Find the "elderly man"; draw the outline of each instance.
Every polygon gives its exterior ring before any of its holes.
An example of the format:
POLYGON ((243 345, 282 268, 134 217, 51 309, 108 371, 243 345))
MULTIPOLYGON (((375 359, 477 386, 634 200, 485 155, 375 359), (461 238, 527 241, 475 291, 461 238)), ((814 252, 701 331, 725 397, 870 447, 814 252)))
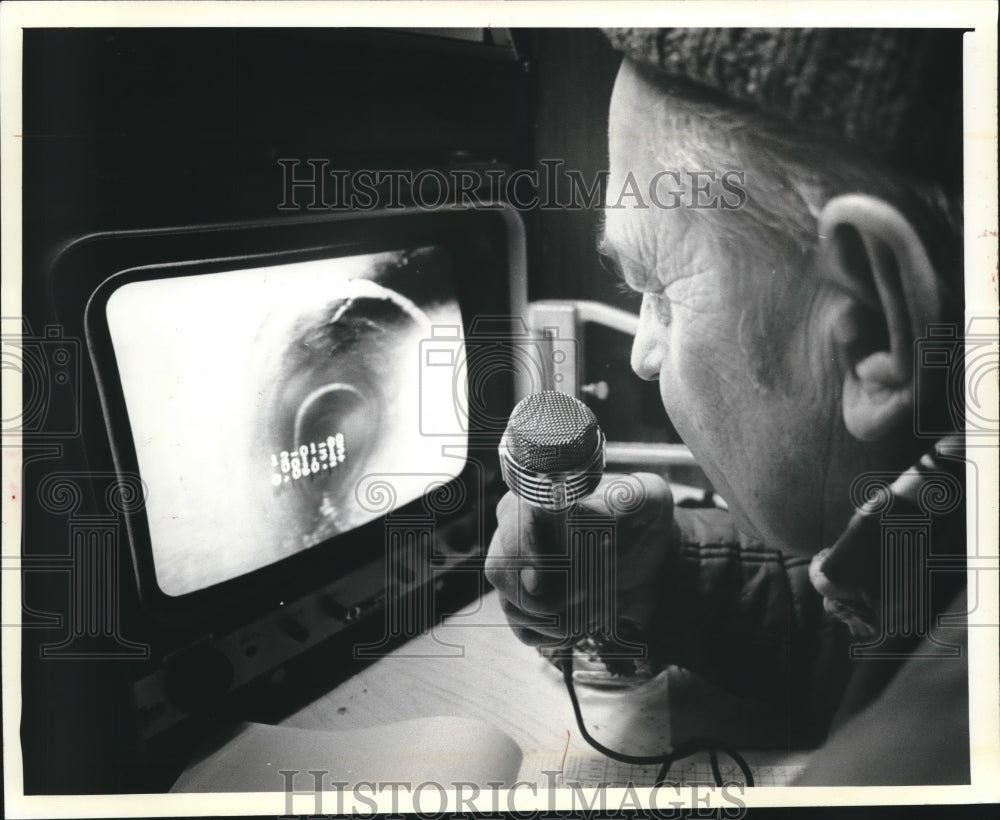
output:
MULTIPOLYGON (((688 668, 729 689, 779 702, 821 745, 802 777, 802 784, 961 783, 969 779, 967 676, 963 629, 938 629, 940 612, 964 613, 963 572, 930 572, 925 556, 965 556, 959 437, 946 435, 949 421, 925 422, 948 398, 915 354, 935 325, 962 323, 960 39, 946 33, 877 31, 621 30, 608 35, 626 53, 611 100, 609 123, 610 174, 601 249, 643 301, 631 365, 640 378, 658 381, 665 411, 728 506, 728 513, 673 509, 668 485, 657 476, 640 476, 646 502, 617 521, 617 619, 638 629, 655 660, 688 668), (727 170, 741 173, 745 199, 717 186, 727 170), (947 499, 930 510, 924 502, 934 481, 947 499), (678 192, 678 181, 702 180, 678 192)), ((517 636, 540 647, 578 638, 565 632, 567 609, 582 604, 586 591, 522 562, 555 550, 551 519, 508 496, 501 502, 487 570, 517 636)), ((600 492, 586 505, 602 508, 600 492)))

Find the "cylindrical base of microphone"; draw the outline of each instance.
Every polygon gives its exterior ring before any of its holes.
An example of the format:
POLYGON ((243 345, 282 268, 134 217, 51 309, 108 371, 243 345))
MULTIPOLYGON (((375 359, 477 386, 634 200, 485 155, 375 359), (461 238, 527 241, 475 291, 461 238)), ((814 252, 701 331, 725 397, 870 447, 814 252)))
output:
POLYGON ((571 472, 560 472, 544 473, 531 470, 517 463, 511 455, 506 435, 502 438, 499 449, 499 456, 502 478, 515 495, 528 503, 551 512, 564 512, 580 500, 591 494, 600 483, 605 465, 605 438, 603 432, 598 430, 598 444, 589 460, 571 472))
MULTIPOLYGON (((566 513, 598 488, 606 463, 606 439, 592 411, 580 401, 564 393, 550 390, 530 395, 515 405, 499 447, 499 458, 502 476, 512 493, 527 503, 550 513, 566 513)), ((615 588, 614 519, 584 515, 553 522, 564 528, 566 554, 577 574, 569 579, 570 583, 592 591, 597 596, 589 602, 599 611, 576 612, 567 625, 567 642, 549 648, 549 657, 554 659, 583 645, 598 655, 608 673, 616 678, 633 677, 637 670, 635 661, 645 656, 644 645, 631 641, 617 632, 626 625, 613 618, 614 594, 607 592, 615 588), (612 606, 612 615, 601 608, 612 606)))

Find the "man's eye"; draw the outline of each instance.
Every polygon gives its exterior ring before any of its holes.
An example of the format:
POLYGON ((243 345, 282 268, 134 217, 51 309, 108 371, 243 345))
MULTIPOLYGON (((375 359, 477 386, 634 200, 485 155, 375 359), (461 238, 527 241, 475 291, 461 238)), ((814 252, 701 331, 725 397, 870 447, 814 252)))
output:
POLYGON ((598 248, 598 259, 603 269, 614 277, 622 280, 624 279, 620 267, 617 262, 611 254, 598 248))
POLYGON ((614 282, 614 287, 617 293, 634 301, 637 302, 641 299, 644 294, 633 287, 623 279, 620 279, 614 282))
POLYGON ((646 284, 649 280, 649 274, 643 269, 629 260, 622 261, 618 255, 604 248, 601 242, 598 247, 598 257, 602 267, 616 279, 619 291, 623 293, 640 294, 645 292, 646 284))

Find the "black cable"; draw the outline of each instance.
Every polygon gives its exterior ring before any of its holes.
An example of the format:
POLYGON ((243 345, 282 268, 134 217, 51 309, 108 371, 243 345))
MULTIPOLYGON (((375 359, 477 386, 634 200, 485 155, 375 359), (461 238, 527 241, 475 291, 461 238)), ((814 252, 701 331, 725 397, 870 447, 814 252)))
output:
POLYGON ((557 664, 562 671, 564 681, 572 706, 579 731, 585 740, 595 749, 604 755, 619 762, 636 765, 660 764, 656 785, 661 785, 673 764, 678 761, 704 751, 709 753, 715 784, 720 787, 724 785, 718 759, 718 751, 722 751, 734 761, 741 770, 747 786, 754 786, 753 773, 746 761, 735 749, 708 738, 692 738, 676 746, 672 752, 645 756, 626 754, 610 749, 591 736, 586 728, 573 679, 573 668, 572 649, 558 659, 557 664))

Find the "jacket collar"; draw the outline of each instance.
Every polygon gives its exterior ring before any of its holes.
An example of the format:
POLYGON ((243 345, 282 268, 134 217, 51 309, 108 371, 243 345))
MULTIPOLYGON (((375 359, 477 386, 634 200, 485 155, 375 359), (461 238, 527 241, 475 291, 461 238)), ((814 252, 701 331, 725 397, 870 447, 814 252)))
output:
MULTIPOLYGON (((809 571, 810 580, 824 599, 824 608, 846 624, 856 640, 871 641, 881 634, 886 606, 882 593, 887 543, 897 543, 890 534, 908 530, 912 534, 938 529, 957 512, 961 513, 964 483, 963 437, 955 435, 943 438, 914 465, 901 474, 865 473, 850 487, 856 510, 844 532, 833 545, 817 553, 812 560, 809 571)), ((964 552, 964 541, 959 548, 964 552)))

